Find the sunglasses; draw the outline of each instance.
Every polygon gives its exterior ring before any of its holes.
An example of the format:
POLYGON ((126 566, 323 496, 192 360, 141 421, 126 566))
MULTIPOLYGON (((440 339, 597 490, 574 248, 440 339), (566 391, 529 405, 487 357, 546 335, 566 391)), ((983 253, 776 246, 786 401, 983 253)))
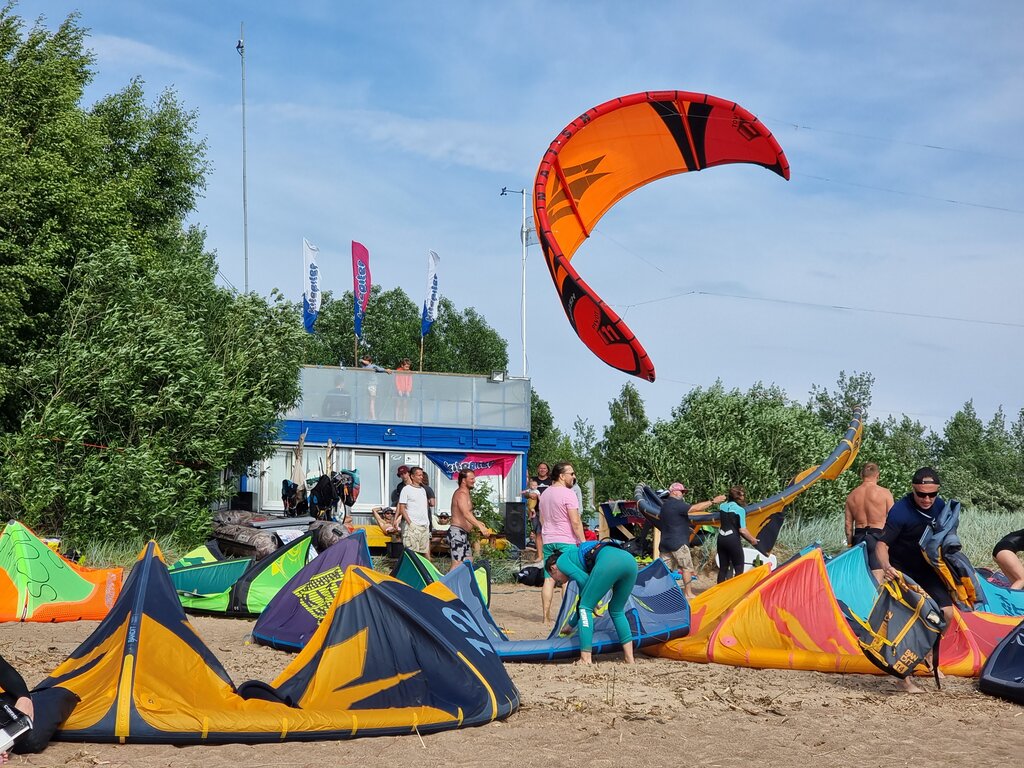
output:
POLYGON ((915 490, 914 493, 918 498, 924 498, 933 499, 938 496, 938 491, 934 492, 923 492, 915 490))

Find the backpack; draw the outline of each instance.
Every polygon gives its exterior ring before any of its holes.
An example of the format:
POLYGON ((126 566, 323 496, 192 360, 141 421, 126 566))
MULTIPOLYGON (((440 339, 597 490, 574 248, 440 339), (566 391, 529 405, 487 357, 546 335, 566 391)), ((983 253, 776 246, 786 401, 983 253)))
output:
POLYGON ((596 560, 599 553, 604 547, 609 546, 619 549, 626 549, 626 546, 621 542, 608 538, 592 543, 588 542, 580 547, 582 552, 581 557, 581 561, 584 569, 590 574, 596 564, 596 560))
POLYGON ((516 576, 517 582, 528 586, 539 587, 543 585, 544 579, 544 574, 543 569, 535 566, 527 566, 518 572, 516 576))
POLYGON ((979 577, 970 561, 962 550, 962 544, 957 532, 961 509, 960 501, 950 500, 942 509, 937 512, 923 533, 919 543, 923 556, 935 570, 959 607, 968 610, 974 610, 985 600, 979 577))
POLYGON ((941 688, 938 677, 939 653, 939 640, 947 623, 937 603, 909 578, 901 574, 896 581, 882 583, 866 623, 855 616, 851 623, 862 651, 871 662, 889 674, 902 679, 908 677, 924 660, 929 651, 933 652, 932 665, 937 687, 941 688))

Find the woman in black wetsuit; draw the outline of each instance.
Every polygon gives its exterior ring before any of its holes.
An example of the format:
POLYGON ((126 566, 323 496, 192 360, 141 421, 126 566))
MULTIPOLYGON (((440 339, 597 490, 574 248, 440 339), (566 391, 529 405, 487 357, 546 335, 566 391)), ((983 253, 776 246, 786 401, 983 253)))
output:
MULTIPOLYGON (((34 719, 34 710, 27 686, 22 676, 5 660, 0 656, 0 687, 7 694, 15 699, 14 708, 34 719)), ((8 753, 1 753, 0 758, 0 763, 6 763, 8 759, 8 753)))
POLYGON ((1024 550, 1024 529, 1006 535, 996 544, 993 553, 993 557, 1003 573, 1011 583, 1011 589, 1024 589, 1024 566, 1016 554, 1024 550))
POLYGON ((743 505, 745 501, 745 489, 738 485, 730 488, 727 495, 727 501, 720 505, 720 529, 718 537, 718 550, 719 572, 717 581, 720 583, 736 575, 742 574, 744 570, 744 558, 743 547, 740 541, 741 536, 755 547, 759 541, 746 529, 746 513, 743 505))

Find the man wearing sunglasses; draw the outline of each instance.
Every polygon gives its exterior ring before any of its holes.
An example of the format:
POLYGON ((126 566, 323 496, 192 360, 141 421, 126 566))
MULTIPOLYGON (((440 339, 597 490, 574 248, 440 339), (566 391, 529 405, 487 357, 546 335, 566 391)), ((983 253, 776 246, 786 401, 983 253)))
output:
MULTIPOLYGON (((936 513, 945 507, 945 501, 939 494, 940 482, 938 473, 929 466, 916 471, 911 479, 912 492, 899 499, 889 511, 883 532, 876 545, 876 555, 886 581, 895 580, 898 571, 906 574, 925 590, 936 602, 941 609, 948 627, 953 618, 952 597, 939 576, 925 557, 920 546, 921 537, 936 513)), ((900 681, 900 687, 907 692, 918 693, 923 692, 909 677, 900 681)))

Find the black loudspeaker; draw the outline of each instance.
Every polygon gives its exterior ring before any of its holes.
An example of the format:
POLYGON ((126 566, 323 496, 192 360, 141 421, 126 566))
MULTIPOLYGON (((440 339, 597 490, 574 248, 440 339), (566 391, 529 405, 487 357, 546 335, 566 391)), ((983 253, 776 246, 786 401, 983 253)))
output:
POLYGON ((233 510, 240 510, 253 512, 254 498, 254 492, 241 492, 231 497, 229 504, 229 508, 233 510))
POLYGON ((505 518, 504 533, 509 542, 521 549, 525 549, 527 540, 526 531, 526 503, 521 501, 505 502, 505 518))

